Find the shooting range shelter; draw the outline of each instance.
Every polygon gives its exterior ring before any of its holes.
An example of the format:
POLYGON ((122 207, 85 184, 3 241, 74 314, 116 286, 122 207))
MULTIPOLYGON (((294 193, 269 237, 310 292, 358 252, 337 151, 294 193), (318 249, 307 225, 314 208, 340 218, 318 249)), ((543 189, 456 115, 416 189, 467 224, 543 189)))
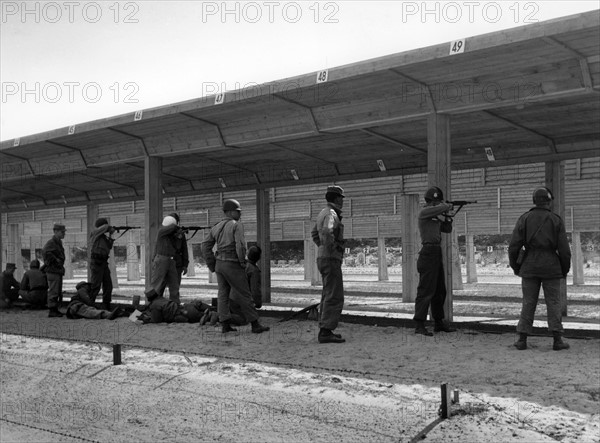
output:
MULTIPOLYGON (((407 193, 399 183, 402 201, 394 202, 402 214, 402 235, 407 245, 420 243, 414 221, 425 185, 436 185, 444 190, 446 199, 467 199, 473 195, 455 195, 451 185, 452 171, 515 168, 543 162, 544 183, 555 191, 555 211, 565 218, 564 161, 597 158, 600 146, 600 13, 594 11, 400 53, 221 94, 80 124, 2 142, 0 150, 2 164, 1 207, 4 221, 7 214, 57 208, 56 219, 68 219, 68 208, 86 208, 77 216, 87 217, 87 230, 92 226, 101 205, 143 204, 143 248, 150 252, 163 216, 163 200, 217 194, 222 198, 236 198, 236 193, 254 191, 256 199, 256 238, 263 251, 263 289, 270 295, 269 244, 271 240, 272 190, 316 184, 338 183, 426 174, 426 184, 416 192, 407 193)), ((416 285, 414 263, 407 262, 403 268, 403 292, 406 296, 416 285)), ((215 210, 188 224, 214 223, 222 216, 215 210)), ((443 243, 446 264, 452 262, 452 237, 443 243)), ((12 242, 19 234, 3 222, 2 234, 12 242)), ((597 190, 586 187, 580 191, 597 202, 597 190)), ((145 279, 149 281, 151 254, 145 254, 145 279)), ((598 215, 583 214, 593 226, 598 226, 598 215)), ((447 288, 452 288, 452 266, 447 266, 447 288)), ((452 318, 451 290, 447 302, 448 318, 452 318)), ((310 230, 310 223, 303 223, 303 236, 310 230)), ((478 211, 497 210, 491 203, 478 211)))

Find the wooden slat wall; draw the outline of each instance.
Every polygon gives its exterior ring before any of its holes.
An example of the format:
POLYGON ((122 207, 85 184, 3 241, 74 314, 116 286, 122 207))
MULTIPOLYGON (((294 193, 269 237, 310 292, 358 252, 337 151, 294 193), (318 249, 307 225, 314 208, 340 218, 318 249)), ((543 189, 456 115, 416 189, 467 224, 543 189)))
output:
MULTIPOLYGON (((545 168, 543 163, 505 167, 452 171, 452 199, 477 200, 477 204, 464 207, 455 221, 455 228, 459 234, 465 234, 465 227, 472 233, 511 233, 518 217, 532 206, 531 189, 544 184, 545 168)), ((403 193, 422 195, 427 186, 427 174, 415 174, 409 176, 387 177, 338 183, 346 192, 344 211, 347 238, 400 237, 401 214, 397 213, 403 193)), ((325 205, 325 189, 329 183, 270 189, 271 240, 298 240, 309 237, 314 220, 325 205)), ((565 199, 566 203, 565 224, 569 232, 573 229, 584 232, 600 230, 600 208, 597 203, 600 184, 600 157, 565 161, 565 199)), ((183 225, 213 225, 223 218, 221 204, 224 199, 234 198, 240 201, 243 210, 242 215, 248 241, 256 241, 256 194, 254 190, 240 192, 228 192, 171 198, 163 200, 164 213, 179 211, 183 225)), ((69 242, 85 240, 86 206, 53 209, 27 210, 2 214, 2 223, 22 223, 23 248, 28 247, 28 237, 38 235, 42 239, 51 237, 53 223, 67 224, 69 242)), ((99 204, 99 215, 111 218, 111 223, 118 225, 143 226, 145 201, 99 204)), ((203 235, 198 233, 193 242, 201 241, 203 235)), ((6 242, 6 229, 2 229, 2 239, 6 242)))

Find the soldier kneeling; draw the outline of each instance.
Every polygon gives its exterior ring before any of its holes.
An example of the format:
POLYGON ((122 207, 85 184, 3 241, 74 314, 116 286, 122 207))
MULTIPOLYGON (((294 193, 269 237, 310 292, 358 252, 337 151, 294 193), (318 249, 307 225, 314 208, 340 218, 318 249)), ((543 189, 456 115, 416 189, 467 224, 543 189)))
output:
POLYGON ((77 294, 72 297, 67 309, 66 316, 70 319, 77 319, 81 318, 92 319, 106 319, 113 320, 118 317, 120 309, 116 308, 111 311, 99 309, 96 309, 90 297, 91 289, 91 284, 87 282, 83 281, 76 285, 77 294))

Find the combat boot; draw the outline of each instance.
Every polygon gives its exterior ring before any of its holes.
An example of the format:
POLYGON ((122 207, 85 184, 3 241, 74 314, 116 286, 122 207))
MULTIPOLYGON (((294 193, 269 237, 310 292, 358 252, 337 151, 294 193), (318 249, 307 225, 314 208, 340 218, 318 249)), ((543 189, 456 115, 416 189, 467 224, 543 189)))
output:
POLYGON ((434 332, 446 332, 448 333, 452 332, 456 332, 456 329, 451 327, 443 320, 435 320, 434 332))
POLYGON ((345 339, 339 334, 334 334, 330 329, 322 328, 321 328, 319 333, 318 336, 318 342, 321 343, 344 343, 345 339))
POLYGON ((425 322, 424 321, 416 320, 417 325, 415 330, 415 334, 418 334, 426 336, 433 336, 433 333, 427 330, 425 326, 425 322))
POLYGON ((222 325, 222 333, 233 332, 237 332, 237 329, 233 328, 230 323, 230 321, 224 321, 222 325))
POLYGON ((258 320, 252 322, 252 326, 251 329, 252 333, 260 333, 265 332, 270 330, 270 328, 266 326, 261 325, 258 321, 258 320))
POLYGON ((518 341, 515 342, 514 345, 518 350, 523 350, 527 349, 527 334, 525 333, 521 333, 520 332, 518 341))
POLYGON ((562 334, 560 333, 555 333, 557 332, 554 333, 553 350, 557 351, 569 349, 570 345, 562 340, 562 334))
POLYGON ((57 307, 53 307, 55 308, 50 308, 49 311, 48 317, 52 318, 53 317, 59 318, 64 316, 58 309, 57 307))

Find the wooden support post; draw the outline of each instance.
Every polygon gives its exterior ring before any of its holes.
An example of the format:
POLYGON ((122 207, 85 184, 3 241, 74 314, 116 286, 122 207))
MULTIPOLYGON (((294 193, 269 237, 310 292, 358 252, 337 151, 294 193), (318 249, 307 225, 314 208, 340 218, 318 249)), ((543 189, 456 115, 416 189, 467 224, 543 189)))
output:
POLYGON ((117 273, 116 262, 116 258, 113 253, 111 253, 108 260, 108 266, 111 274, 111 278, 113 286, 113 289, 119 289, 118 277, 117 273))
POLYGON ((150 282, 154 248, 159 227, 161 223, 163 199, 162 198, 162 158, 158 157, 145 157, 144 179, 145 195, 144 228, 145 235, 144 240, 146 250, 144 267, 145 287, 149 289, 150 282))
POLYGON ((313 243, 312 239, 304 239, 304 281, 312 281, 312 273, 314 268, 312 262, 312 258, 310 249, 311 247, 311 243, 313 243))
POLYGON ((72 247, 70 242, 63 238, 63 243, 65 254, 65 261, 64 266, 65 270, 64 279, 72 279, 73 277, 72 251, 72 247))
POLYGON ((145 278, 145 273, 146 253, 146 246, 142 241, 140 244, 140 262, 142 265, 140 268, 140 278, 145 278))
POLYGON ((317 286, 322 285, 323 281, 322 280, 322 275, 318 269, 317 262, 317 258, 318 248, 316 244, 311 241, 310 244, 310 261, 309 266, 313 267, 312 268, 311 275, 311 286, 317 286))
MULTIPOLYGON (((451 200, 451 155, 450 132, 450 115, 431 113, 428 117, 427 138, 428 136, 428 156, 427 160, 428 176, 428 186, 436 186, 442 189, 446 200, 451 200)), ((453 283, 453 268, 452 264, 453 250, 453 235, 442 234, 442 250, 443 262, 447 295, 444 305, 445 320, 449 321, 453 321, 453 297, 452 293, 453 283)))
MULTIPOLYGON (((7 226, 7 234, 6 257, 7 259, 6 263, 15 263, 16 267, 14 274, 15 279, 20 282, 23 275, 23 262, 21 252, 21 244, 20 225, 15 223, 9 223, 7 226)), ((0 272, 4 270, 5 269, 1 269, 0 272)))
POLYGON ((256 189, 256 195, 257 227, 257 242, 262 251, 260 263, 261 275, 261 279, 262 299, 263 303, 271 303, 271 273, 270 226, 270 189, 256 189))
POLYGON ((584 285, 583 264, 583 254, 581 246, 581 239, 580 232, 575 232, 575 230, 572 234, 572 265, 573 285, 584 285))
MULTIPOLYGON (((559 161, 545 162, 545 185, 551 190, 554 197, 552 205, 552 211, 559 215, 564 221, 565 217, 565 183, 564 162, 559 161)), ((567 316, 567 294, 566 279, 561 279, 560 296, 563 316, 567 316)))
POLYGON ((190 241, 187 244, 188 253, 188 257, 189 261, 187 269, 187 276, 190 277, 195 277, 195 261, 193 251, 193 245, 190 241))
POLYGON ((444 419, 450 418, 451 414, 451 402, 450 389, 447 383, 443 383, 441 386, 441 418, 444 419))
POLYGON ((388 281, 389 279, 388 275, 387 258, 385 242, 385 237, 380 237, 376 240, 378 240, 378 281, 388 281))
POLYGON ((458 290, 462 290, 463 288, 462 273, 460 259, 458 240, 458 234, 455 226, 452 233, 452 242, 453 246, 452 251, 452 264, 453 268, 452 272, 453 284, 453 289, 458 290))
POLYGON ((127 231, 127 255, 126 259, 127 265, 127 281, 136 281, 140 280, 139 261, 137 249, 137 238, 139 238, 138 234, 132 230, 127 231))
MULTIPOLYGON (((87 256, 87 262, 86 266, 87 270, 87 277, 86 281, 91 282, 91 271, 90 267, 91 257, 91 245, 89 242, 90 235, 95 227, 95 222, 99 216, 98 205, 94 203, 88 203, 86 206, 86 234, 87 256)), ((113 253, 111 250, 111 256, 113 253)))
POLYGON ((415 302, 419 276, 417 269, 417 259, 421 244, 420 234, 418 228, 419 198, 418 194, 402 195, 402 220, 402 301, 405 302, 415 302))
POLYGON ((113 347, 113 365, 121 365, 122 361, 121 350, 121 345, 119 344, 114 344, 113 347))
POLYGON ((475 255, 474 238, 474 234, 466 234, 466 263, 467 279, 467 283, 477 283, 477 275, 475 255))

